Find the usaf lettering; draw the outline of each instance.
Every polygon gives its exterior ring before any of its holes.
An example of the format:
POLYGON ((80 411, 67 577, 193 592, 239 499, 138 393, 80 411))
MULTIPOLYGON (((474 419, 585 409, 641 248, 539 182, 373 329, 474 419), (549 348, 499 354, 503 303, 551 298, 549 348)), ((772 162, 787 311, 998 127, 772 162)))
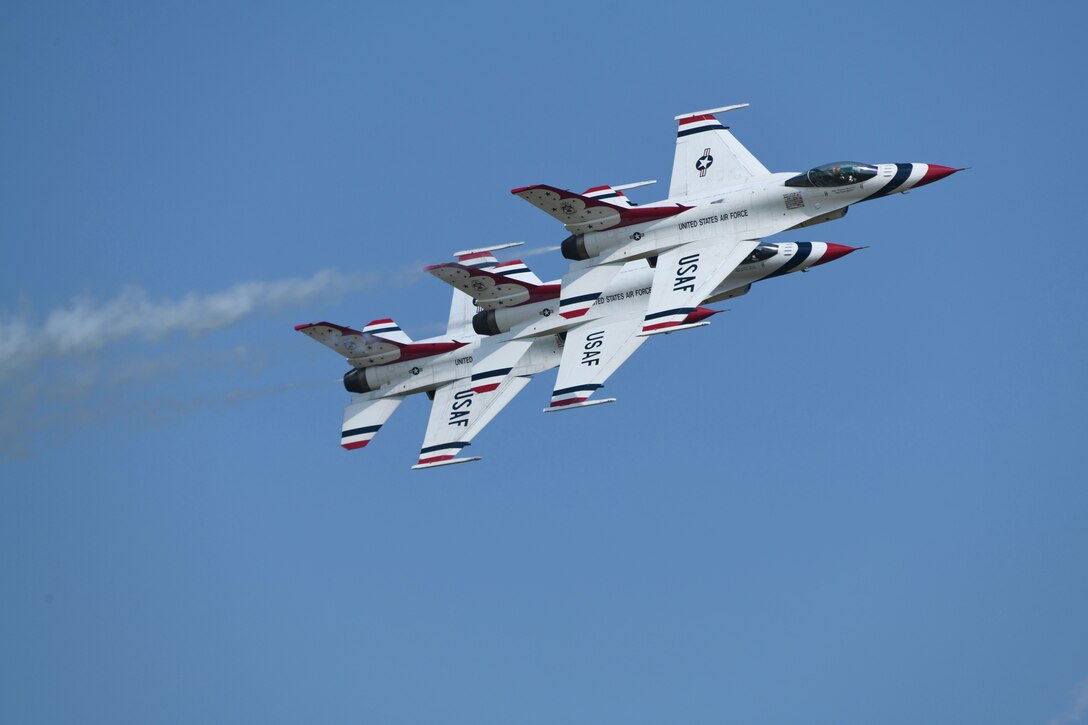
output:
POLYGON ((599 349, 603 344, 604 330, 588 334, 583 350, 581 364, 589 366, 599 365, 600 361, 599 357, 601 353, 599 349))
POLYGON ((688 276, 694 274, 698 270, 699 253, 694 253, 681 258, 678 262, 678 267, 675 278, 673 291, 682 291, 695 292, 695 287, 693 283, 696 276, 688 276))
POLYGON ((468 427, 470 411, 468 410, 472 403, 473 390, 468 389, 459 392, 454 395, 454 401, 451 407, 450 418, 447 425, 455 425, 468 427))

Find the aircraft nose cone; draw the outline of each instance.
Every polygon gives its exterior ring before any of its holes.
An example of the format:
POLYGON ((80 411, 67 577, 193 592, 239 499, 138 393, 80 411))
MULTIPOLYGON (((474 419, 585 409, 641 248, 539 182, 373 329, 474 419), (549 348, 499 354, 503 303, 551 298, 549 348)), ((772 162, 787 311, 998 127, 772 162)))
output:
POLYGON ((942 179, 964 169, 960 168, 955 168, 939 165, 929 164, 926 172, 922 178, 913 186, 916 188, 942 179))
POLYGON ((812 266, 817 266, 840 258, 860 249, 840 244, 826 242, 827 249, 823 256, 812 266))

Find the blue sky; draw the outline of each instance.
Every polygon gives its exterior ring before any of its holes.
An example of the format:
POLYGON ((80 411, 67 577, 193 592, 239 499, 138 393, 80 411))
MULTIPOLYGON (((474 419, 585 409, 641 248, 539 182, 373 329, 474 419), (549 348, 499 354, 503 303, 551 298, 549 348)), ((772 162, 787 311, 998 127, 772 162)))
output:
MULTIPOLYGON (((364 722, 400 723, 975 722, 1063 725, 1088 722, 1088 467, 1084 454, 1087 315, 1080 252, 1083 7, 1035 8, 1009 3, 667 5, 634 3, 614 7, 319 4, 12 3, 2 11, 0 48, 0 722, 364 722), (552 375, 536 380, 472 446, 478 464, 412 473, 428 410, 424 400, 409 400, 364 452, 338 449, 343 364, 291 328, 320 318, 353 325, 390 314, 415 338, 442 330, 449 292, 418 270, 463 248, 520 240, 537 252, 563 239, 561 226, 508 193, 512 187, 541 182, 571 188, 658 178, 632 198, 652 202, 668 189, 676 114, 736 102, 753 105, 728 117, 734 132, 772 171, 799 170, 838 159, 973 167, 937 185, 854 209, 844 220, 781 237, 870 247, 830 266, 761 284, 703 330, 652 340, 607 385, 617 404, 544 417, 552 375)), ((566 268, 554 252, 526 258, 545 279, 566 268)))

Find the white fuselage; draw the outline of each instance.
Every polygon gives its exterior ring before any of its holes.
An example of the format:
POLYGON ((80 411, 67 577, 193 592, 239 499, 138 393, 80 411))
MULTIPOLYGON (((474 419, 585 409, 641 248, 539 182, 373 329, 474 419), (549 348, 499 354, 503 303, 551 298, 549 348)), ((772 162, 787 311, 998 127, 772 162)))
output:
MULTIPOLYGON (((558 298, 534 304, 494 310, 493 314, 497 329, 505 332, 519 325, 529 324, 516 332, 519 338, 556 334, 572 326, 607 315, 643 314, 648 306, 654 271, 645 260, 635 260, 624 265, 585 315, 574 320, 565 320, 558 313, 560 303, 558 298)), ((760 259, 743 263, 726 278, 702 303, 710 303, 742 295, 753 282, 784 274, 806 270, 828 259, 828 244, 823 242, 783 242, 775 244, 762 245, 757 251, 774 250, 773 254, 760 259)))
POLYGON ((713 193, 647 205, 651 207, 679 204, 693 207, 675 216, 647 223, 585 233, 581 235, 581 242, 589 259, 573 264, 572 269, 654 256, 680 245, 717 238, 725 240, 763 239, 777 233, 841 218, 850 204, 908 190, 946 175, 955 170, 921 163, 876 165, 877 175, 860 182, 841 186, 789 186, 785 182, 803 175, 790 172, 769 174, 713 193))
MULTIPOLYGON (((444 384, 470 376, 474 360, 481 356, 481 352, 508 341, 510 336, 488 337, 473 335, 457 341, 469 343, 449 353, 393 364, 365 368, 366 379, 373 390, 355 398, 359 400, 431 391, 444 384)), ((512 375, 531 376, 558 366, 561 358, 562 348, 560 341, 553 336, 537 339, 513 369, 512 375)), ((435 337, 420 342, 449 342, 449 337, 435 337)))

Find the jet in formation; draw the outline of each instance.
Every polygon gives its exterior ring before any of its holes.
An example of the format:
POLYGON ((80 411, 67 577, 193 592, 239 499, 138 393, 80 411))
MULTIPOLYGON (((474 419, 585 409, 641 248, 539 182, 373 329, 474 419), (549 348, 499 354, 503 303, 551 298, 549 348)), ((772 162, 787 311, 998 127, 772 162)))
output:
POLYGON ((433 402, 416 469, 480 460, 460 455, 478 433, 539 373, 559 367, 547 412, 614 402, 614 398, 591 399, 607 380, 650 336, 705 326, 717 311, 704 306, 746 294, 754 283, 800 271, 841 258, 857 248, 829 242, 767 242, 766 237, 842 218, 853 204, 904 192, 944 178, 962 169, 922 163, 872 164, 844 161, 799 172, 770 172, 719 122, 717 115, 747 106, 740 104, 677 116, 677 143, 668 198, 651 204, 634 205, 623 192, 652 182, 590 188, 581 194, 539 184, 511 191, 561 222, 569 233, 560 250, 572 263, 563 278, 545 284, 520 260, 500 262, 493 254, 507 245, 456 252, 456 261, 434 265, 425 270, 454 287, 446 335, 414 342, 390 319, 375 320, 359 330, 320 321, 295 328, 341 354, 352 367, 344 376, 344 387, 354 395, 344 412, 340 444, 349 450, 366 446, 407 395, 425 393, 433 402))

